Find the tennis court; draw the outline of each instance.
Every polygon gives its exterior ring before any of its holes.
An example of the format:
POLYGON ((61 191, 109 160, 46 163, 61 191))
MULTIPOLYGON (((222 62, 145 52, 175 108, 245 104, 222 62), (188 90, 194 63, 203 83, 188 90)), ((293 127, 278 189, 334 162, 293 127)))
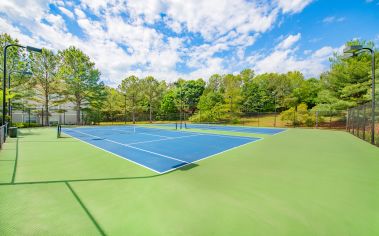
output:
POLYGON ((161 174, 193 163, 231 149, 253 142, 260 140, 260 138, 235 136, 216 134, 207 134, 203 133, 154 128, 139 126, 104 126, 100 127, 63 128, 62 131, 66 134, 101 149, 114 154, 117 156, 154 171, 161 174))
MULTIPOLYGON (((378 197, 379 164, 377 148, 345 132, 338 131, 303 129, 290 129, 277 135, 249 134, 212 130, 203 133, 193 132, 191 128, 175 131, 171 126, 163 126, 159 129, 152 126, 128 126, 97 126, 65 129, 61 139, 56 137, 56 128, 20 129, 18 138, 9 138, 0 155, 0 235, 50 235, 57 232, 68 235, 244 235, 248 233, 254 235, 325 235, 325 231, 330 235, 378 235, 379 227, 378 214, 379 210, 378 197), (166 174, 160 174, 137 165, 148 153, 111 142, 106 139, 191 162, 201 158, 197 152, 222 152, 212 158, 208 158, 196 164, 188 165, 166 174), (99 149, 100 144, 120 151, 120 159, 108 151, 99 149), (216 145, 231 145, 226 151, 216 150, 216 145), (126 160, 122 155, 128 158, 137 157, 135 164, 126 160), (252 142, 259 137, 264 138, 258 142, 252 142), (240 139, 245 134, 250 140, 240 139), (194 146, 195 139, 199 145, 194 146)), ((159 162, 167 163, 166 157, 159 162)))
MULTIPOLYGON (((204 123, 187 123, 182 125, 188 129, 212 130, 224 131, 235 132, 250 133, 257 134, 274 135, 282 132, 286 130, 287 129, 278 128, 248 127, 244 126, 230 125, 212 124, 204 123)), ((160 124, 158 125, 165 126, 173 126, 176 124, 160 124)))

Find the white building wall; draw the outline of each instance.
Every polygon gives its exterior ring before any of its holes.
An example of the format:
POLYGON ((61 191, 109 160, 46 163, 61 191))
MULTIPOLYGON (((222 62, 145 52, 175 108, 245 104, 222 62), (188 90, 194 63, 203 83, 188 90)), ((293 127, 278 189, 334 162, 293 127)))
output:
MULTIPOLYGON (((49 119, 49 123, 52 124, 76 124, 76 112, 73 108, 73 104, 68 103, 58 106, 53 106, 48 109, 50 109, 49 114, 50 114, 49 119), (55 111, 62 109, 67 111, 63 113, 59 113, 55 111)), ((30 123, 33 123, 42 124, 42 119, 41 115, 42 111, 41 105, 39 108, 30 109, 30 116, 28 108, 24 111, 16 110, 17 111, 12 111, 12 121, 13 123, 17 122, 21 123, 28 123, 30 118, 30 123)), ((44 120, 45 118, 45 113, 43 118, 44 120)), ((44 112, 46 111, 43 108, 44 112)))

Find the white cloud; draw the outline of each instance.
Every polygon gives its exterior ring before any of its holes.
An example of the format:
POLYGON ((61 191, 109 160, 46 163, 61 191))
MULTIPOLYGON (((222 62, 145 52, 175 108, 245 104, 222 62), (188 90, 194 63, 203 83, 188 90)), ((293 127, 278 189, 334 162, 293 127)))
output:
POLYGON ((31 0, 17 0, 13 1, 5 0, 4 1, 0 1, 0 12, 2 12, 6 14, 17 22, 18 19, 39 19, 42 14, 46 9, 47 5, 48 7, 49 0, 41 0, 37 1, 31 0))
POLYGON ((72 12, 66 8, 62 7, 58 7, 61 12, 67 16, 72 19, 74 19, 74 15, 73 12, 72 12))
POLYGON ((278 0, 278 3, 284 13, 297 13, 303 10, 306 6, 310 4, 313 0, 278 0))
POLYGON ((327 46, 319 49, 313 52, 309 50, 305 52, 307 58, 302 58, 296 55, 296 48, 287 48, 285 49, 277 48, 268 55, 256 55, 250 58, 250 62, 255 71, 258 73, 274 72, 283 73, 296 70, 302 72, 306 78, 313 77, 317 77, 323 72, 327 70, 329 65, 328 62, 329 58, 332 57, 333 53, 337 52, 341 53, 343 46, 338 48, 334 48, 327 46))
POLYGON ((290 35, 277 45, 277 48, 280 49, 287 49, 294 45, 294 44, 300 40, 301 36, 301 34, 299 33, 295 35, 290 35))
POLYGON ((81 2, 81 6, 83 6, 85 8, 90 10, 94 13, 98 15, 99 14, 101 9, 103 9, 107 7, 108 1, 110 4, 114 1, 98 0, 82 0, 81 2))
POLYGON ((86 14, 80 9, 79 8, 75 8, 74 11, 76 16, 80 19, 86 18, 86 14))
MULTIPOLYGON (((71 45, 78 47, 92 58, 102 73, 102 79, 110 85, 114 86, 127 76, 133 74, 140 76, 152 75, 160 79, 172 81, 180 77, 187 79, 201 77, 206 79, 214 73, 230 73, 233 69, 233 65, 241 65, 245 67, 254 62, 262 72, 272 59, 274 68, 279 69, 280 60, 288 60, 287 65, 291 68, 299 68, 294 65, 302 61, 294 56, 293 45, 300 40, 301 34, 290 35, 277 46, 276 51, 268 55, 246 55, 246 49, 255 43, 258 38, 274 26, 281 12, 296 13, 300 11, 312 1, 281 1, 273 3, 265 3, 258 1, 230 0, 195 0, 191 1, 161 0, 122 1, 116 0, 82 0, 79 5, 69 2, 43 0, 39 1, 27 0, 16 0, 14 1, 0 1, 0 12, 7 17, 0 18, 0 30, 11 34, 22 42, 59 50, 64 49, 71 45), (63 13, 70 18, 75 19, 85 37, 79 37, 69 32, 63 13), (172 30, 172 34, 166 34, 161 30, 152 26, 157 23, 172 30), (50 11, 49 3, 57 6, 62 14, 58 15, 50 11), (188 68, 189 72, 183 73, 177 71, 178 62, 188 68), (223 57, 218 54, 228 52, 230 56, 223 57), (256 60, 262 58, 262 63, 256 60)), ((324 55, 321 51, 314 55, 314 59, 319 55, 324 55)))
POLYGON ((164 10, 164 6, 162 2, 163 1, 155 0, 145 0, 143 1, 129 1, 127 4, 128 11, 133 15, 131 16, 135 18, 139 16, 143 16, 145 22, 150 23, 155 23, 153 22, 160 19, 160 17, 159 13, 164 10))
POLYGON ((258 32, 266 32, 273 24, 277 17, 277 10, 268 5, 260 5, 254 2, 239 0, 227 0, 223 1, 213 0, 204 1, 200 0, 192 1, 179 1, 167 0, 166 8, 167 16, 173 20, 182 24, 188 31, 200 33, 205 40, 209 42, 225 34, 234 29, 239 33, 258 32))
POLYGON ((335 22, 342 22, 346 20, 346 18, 344 17, 328 16, 329 17, 325 17, 322 22, 326 24, 334 23, 335 22))

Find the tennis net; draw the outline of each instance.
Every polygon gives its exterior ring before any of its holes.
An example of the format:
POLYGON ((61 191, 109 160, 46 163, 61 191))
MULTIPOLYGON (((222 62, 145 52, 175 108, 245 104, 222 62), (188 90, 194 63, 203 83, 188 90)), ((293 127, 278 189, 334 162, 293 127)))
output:
POLYGON ((104 136, 111 136, 117 134, 129 134, 129 135, 137 133, 148 133, 161 132, 167 130, 174 130, 178 129, 178 124, 176 123, 166 123, 164 124, 160 124, 132 125, 98 126, 82 126, 62 125, 58 125, 57 128, 57 137, 60 138, 64 135, 63 134, 64 130, 68 130, 76 128, 80 128, 78 130, 82 129, 81 128, 85 129, 87 128, 94 129, 100 134, 104 136))
POLYGON ((190 129, 218 129, 222 126, 229 125, 227 124, 229 123, 220 121, 218 122, 208 122, 190 123, 185 123, 185 128, 190 129))

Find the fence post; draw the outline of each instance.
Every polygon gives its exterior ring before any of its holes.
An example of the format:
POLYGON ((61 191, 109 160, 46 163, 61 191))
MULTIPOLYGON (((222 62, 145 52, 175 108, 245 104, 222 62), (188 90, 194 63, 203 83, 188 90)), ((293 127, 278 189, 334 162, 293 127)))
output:
POLYGON ((275 114, 274 112, 275 116, 274 114, 274 127, 276 127, 276 118, 277 114, 275 110, 275 114))
POLYGON ((41 111, 41 126, 44 126, 44 111, 42 106, 41 111))
POLYGON ((362 125, 363 130, 362 130, 363 132, 362 137, 365 141, 365 137, 366 123, 366 105, 363 105, 363 127, 362 125))
POLYGON ((28 127, 30 127, 31 123, 31 108, 29 108, 28 111, 28 127))
POLYGON ((316 113, 316 129, 318 129, 318 111, 316 111, 315 115, 316 113))
POLYGON ((258 113, 258 117, 257 115, 258 121, 258 127, 260 127, 259 114, 260 116, 259 110, 258 113))
POLYGON ((360 107, 358 107, 357 120, 357 136, 360 137, 360 107))
POLYGON ((355 136, 355 123, 356 119, 355 115, 356 111, 355 113, 355 108, 353 108, 352 111, 352 117, 351 117, 352 119, 351 124, 353 133, 355 136))
POLYGON ((346 120, 346 131, 349 132, 350 132, 350 119, 349 121, 350 117, 350 109, 347 109, 346 120))

